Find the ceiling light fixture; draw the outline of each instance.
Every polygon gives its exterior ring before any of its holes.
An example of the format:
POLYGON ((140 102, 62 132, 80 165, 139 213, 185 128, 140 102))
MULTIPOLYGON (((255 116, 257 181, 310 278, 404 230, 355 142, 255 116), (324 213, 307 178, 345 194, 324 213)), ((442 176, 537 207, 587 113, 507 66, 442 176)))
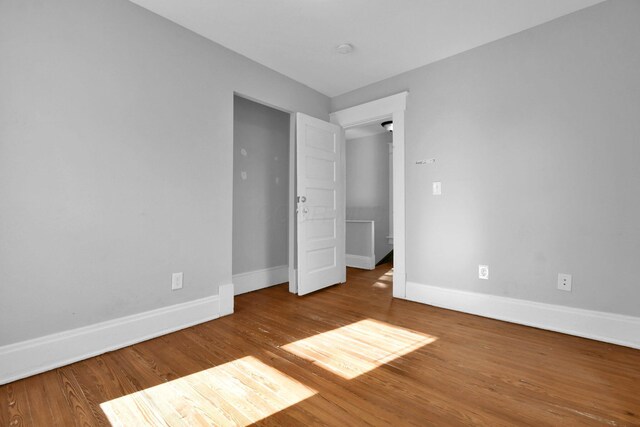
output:
POLYGON ((341 54, 348 54, 352 52, 354 48, 352 44, 346 43, 342 44, 341 44, 336 47, 336 51, 341 54))
POLYGON ((384 121, 386 122, 382 122, 381 125, 384 129, 390 132, 393 132, 393 121, 384 121))

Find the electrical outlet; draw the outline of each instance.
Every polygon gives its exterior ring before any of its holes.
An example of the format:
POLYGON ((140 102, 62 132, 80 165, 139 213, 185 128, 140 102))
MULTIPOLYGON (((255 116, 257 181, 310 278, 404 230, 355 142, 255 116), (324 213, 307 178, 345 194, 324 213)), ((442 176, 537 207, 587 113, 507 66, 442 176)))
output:
POLYGON ((172 276, 172 290, 174 290, 181 289, 183 285, 183 274, 184 273, 181 272, 177 273, 173 273, 172 276))
POLYGON ((442 193, 442 189, 441 182, 433 182, 432 185, 432 191, 433 195, 441 195, 442 193))
POLYGON ((488 280, 489 276, 489 267, 486 265, 479 265, 478 274, 479 279, 481 279, 488 280))
POLYGON ((559 290, 571 292, 572 288, 572 276, 569 274, 558 273, 558 278, 557 287, 559 290))

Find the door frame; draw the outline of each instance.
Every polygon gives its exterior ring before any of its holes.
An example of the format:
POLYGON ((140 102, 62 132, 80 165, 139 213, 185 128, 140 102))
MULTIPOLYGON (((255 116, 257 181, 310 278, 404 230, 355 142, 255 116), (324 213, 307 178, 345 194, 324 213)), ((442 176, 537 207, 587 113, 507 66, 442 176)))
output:
POLYGON ((296 113, 292 112, 290 115, 290 127, 289 178, 289 231, 288 235, 289 261, 289 292, 297 295, 297 202, 296 180, 297 172, 297 157, 296 144, 297 140, 296 117, 296 113))
POLYGON ((400 93, 345 109, 330 113, 330 122, 339 125, 344 129, 374 122, 390 117, 393 121, 393 134, 392 138, 393 156, 393 228, 394 250, 393 297, 406 299, 406 262, 405 207, 405 113, 408 90, 400 93))

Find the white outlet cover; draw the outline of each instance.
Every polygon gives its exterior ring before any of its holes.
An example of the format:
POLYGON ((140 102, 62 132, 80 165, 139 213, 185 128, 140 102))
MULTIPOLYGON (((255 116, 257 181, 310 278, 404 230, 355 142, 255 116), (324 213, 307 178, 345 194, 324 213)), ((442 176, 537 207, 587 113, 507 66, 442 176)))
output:
POLYGON ((173 273, 172 276, 172 290, 174 290, 181 289, 183 285, 183 274, 184 273, 181 272, 177 273, 173 273))
POLYGON ((433 182, 432 185, 433 195, 441 195, 442 193, 442 189, 441 182, 433 182))
POLYGON ((558 276, 557 288, 560 290, 565 291, 571 292, 572 288, 572 276, 569 274, 559 273, 558 276))
POLYGON ((488 280, 489 278, 489 267, 486 265, 479 265, 478 271, 478 275, 479 279, 488 280))

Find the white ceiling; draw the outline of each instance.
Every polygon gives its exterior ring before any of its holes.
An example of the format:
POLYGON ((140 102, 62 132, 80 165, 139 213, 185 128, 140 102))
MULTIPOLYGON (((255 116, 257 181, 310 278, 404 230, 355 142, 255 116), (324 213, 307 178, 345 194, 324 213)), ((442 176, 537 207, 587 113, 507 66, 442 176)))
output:
POLYGON ((532 27, 604 0, 130 0, 205 37, 330 96, 335 96, 383 79, 456 54, 532 27), (355 48, 351 54, 343 55, 337 53, 334 48, 341 43, 352 43, 355 48))

